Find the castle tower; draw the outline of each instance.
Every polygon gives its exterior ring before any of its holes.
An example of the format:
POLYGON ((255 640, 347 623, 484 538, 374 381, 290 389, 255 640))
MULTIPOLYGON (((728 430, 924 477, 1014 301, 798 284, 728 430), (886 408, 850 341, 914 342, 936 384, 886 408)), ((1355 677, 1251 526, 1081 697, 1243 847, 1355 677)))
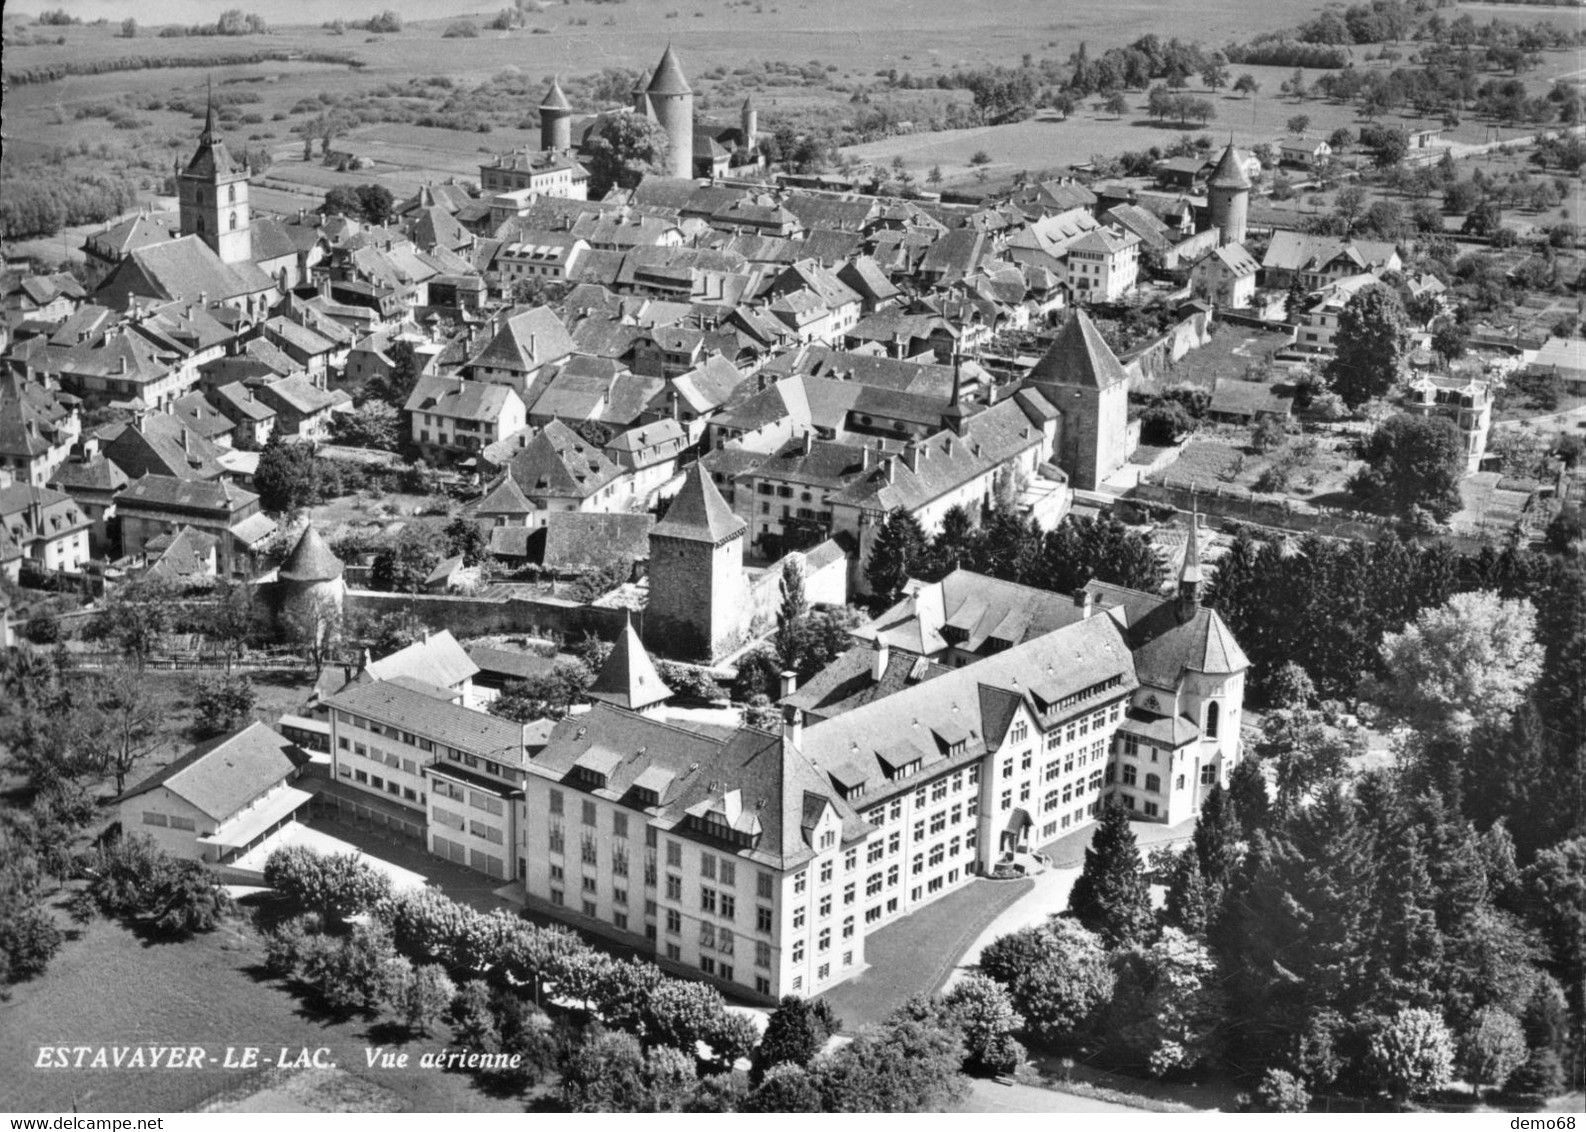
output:
POLYGON ((729 648, 749 621, 742 562, 746 523, 731 510, 699 463, 695 463, 686 475, 682 489, 673 500, 664 519, 653 528, 650 537, 649 595, 644 621, 645 636, 651 647, 668 655, 712 659, 729 648))
POLYGON ((671 689, 662 681, 633 627, 630 616, 603 667, 587 693, 590 698, 606 702, 618 707, 643 714, 657 714, 672 694, 671 689))
POLYGON ((311 524, 306 527, 287 559, 277 572, 279 583, 278 615, 290 625, 295 618, 300 626, 313 625, 320 630, 327 629, 332 618, 340 615, 346 588, 342 562, 329 548, 315 527, 311 524))
POLYGON ((251 261, 250 209, 248 195, 250 171, 246 165, 233 160, 215 129, 213 107, 211 101, 197 149, 185 168, 178 172, 177 183, 181 236, 196 235, 212 248, 223 262, 230 264, 251 261))
POLYGON ((1025 384, 1039 390, 1062 414, 1055 461, 1078 490, 1094 490, 1110 475, 1123 466, 1128 454, 1128 375, 1087 314, 1077 307, 1046 355, 1033 368, 1025 384))
POLYGON ((758 112, 751 92, 746 98, 741 108, 740 115, 740 125, 743 149, 747 154, 755 151, 757 147, 758 125, 758 112))
POLYGON ((540 105, 541 150, 564 152, 571 148, 571 119, 572 109, 559 83, 559 78, 555 76, 540 105))
POLYGON ((647 88, 649 102, 658 122, 667 132, 670 138, 669 175, 678 178, 693 178, 693 95, 672 48, 668 45, 647 88))
POLYGON ((1246 236, 1246 225, 1251 184, 1241 164, 1241 156, 1230 141, 1214 170, 1208 185, 1209 208, 1212 223, 1220 229, 1219 246, 1244 243, 1246 236))

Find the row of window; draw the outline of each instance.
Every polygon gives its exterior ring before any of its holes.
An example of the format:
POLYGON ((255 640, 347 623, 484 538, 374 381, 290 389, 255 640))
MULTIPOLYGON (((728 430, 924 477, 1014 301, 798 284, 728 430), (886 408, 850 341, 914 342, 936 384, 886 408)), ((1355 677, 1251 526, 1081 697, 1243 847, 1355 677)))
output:
POLYGON ((338 770, 340 777, 347 778, 360 785, 367 785, 373 790, 380 791, 412 803, 424 804, 427 800, 425 794, 410 787, 405 787, 394 780, 386 780, 383 776, 370 774, 360 769, 354 769, 339 763, 338 770))
POLYGON ((166 827, 182 831, 195 832, 196 828, 194 819, 173 815, 169 816, 158 812, 144 811, 142 816, 143 824, 152 826, 166 827))

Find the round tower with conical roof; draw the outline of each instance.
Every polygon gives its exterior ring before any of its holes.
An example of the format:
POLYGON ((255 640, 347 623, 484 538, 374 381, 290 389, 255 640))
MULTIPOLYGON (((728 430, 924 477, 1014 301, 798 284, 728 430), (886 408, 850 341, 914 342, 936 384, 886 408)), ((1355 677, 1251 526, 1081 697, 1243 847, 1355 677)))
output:
POLYGON ((1220 229, 1219 245, 1242 244, 1246 237, 1246 226, 1251 183, 1243 168, 1242 157, 1230 141, 1213 172, 1208 185, 1208 200, 1211 222, 1220 229))
POLYGON ((673 177, 690 179, 693 175, 693 95, 670 43, 666 49, 646 90, 650 106, 658 122, 669 134, 668 174, 673 177))
POLYGON ((651 80, 649 72, 641 71, 631 91, 631 100, 634 113, 646 116, 650 115, 652 110, 647 91, 651 80))
POLYGON ((319 626, 341 613, 346 588, 341 560, 333 553, 315 527, 311 523, 304 530, 287 559, 278 570, 278 614, 289 623, 311 617, 319 626))
POLYGON ((539 107, 542 150, 559 152, 571 149, 571 121, 572 109, 566 96, 559 84, 559 77, 554 77, 539 107))
POLYGON ((757 146, 758 124, 758 112, 752 92, 747 95, 740 112, 740 125, 742 137, 742 146, 745 153, 753 153, 757 146))

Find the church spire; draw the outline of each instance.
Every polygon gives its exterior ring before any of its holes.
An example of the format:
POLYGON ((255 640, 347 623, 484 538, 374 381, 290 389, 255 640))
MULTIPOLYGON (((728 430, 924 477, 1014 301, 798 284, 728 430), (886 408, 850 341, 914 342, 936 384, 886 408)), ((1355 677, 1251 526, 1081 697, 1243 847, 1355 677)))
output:
POLYGON ((1198 541, 1199 516, 1197 511, 1192 511, 1178 587, 1178 598, 1182 612, 1192 613, 1199 608, 1203 578, 1198 541))

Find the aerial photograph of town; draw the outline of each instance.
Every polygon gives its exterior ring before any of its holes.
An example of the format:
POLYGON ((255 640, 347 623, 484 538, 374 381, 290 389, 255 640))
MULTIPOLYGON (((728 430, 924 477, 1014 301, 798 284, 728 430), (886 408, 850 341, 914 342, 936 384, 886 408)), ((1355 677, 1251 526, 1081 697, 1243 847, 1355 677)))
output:
POLYGON ((478 0, 13 0, 3 8, 0 189, 0 1107, 10 1129, 195 1130, 295 1114, 309 1132, 383 1114, 720 1113, 997 1113, 1088 1122, 1180 1114, 1463 1114, 1491 1129, 1576 1129, 1586 1085, 1586 9, 1571 0, 997 0, 523 0, 481 11, 478 0))

